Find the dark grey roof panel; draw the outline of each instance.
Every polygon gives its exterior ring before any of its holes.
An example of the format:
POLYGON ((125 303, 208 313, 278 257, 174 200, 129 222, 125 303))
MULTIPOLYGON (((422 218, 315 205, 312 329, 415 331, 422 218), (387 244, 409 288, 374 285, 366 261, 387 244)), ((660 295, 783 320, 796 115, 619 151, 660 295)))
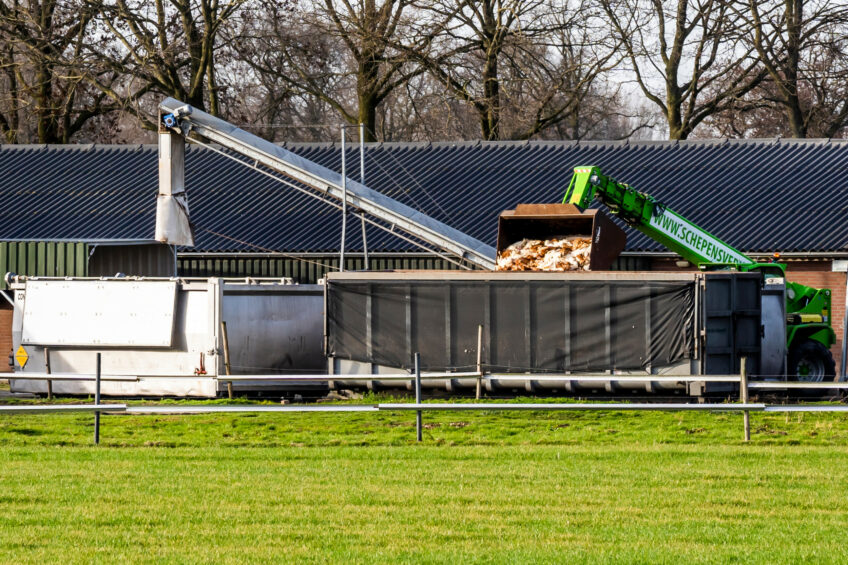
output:
MULTIPOLYGON (((369 144, 366 148, 366 185, 487 243, 495 243, 498 212, 522 202, 560 202, 574 166, 598 165, 609 175, 647 192, 733 246, 748 252, 848 252, 848 142, 820 140, 721 141, 624 143, 620 142, 481 142, 405 144, 369 144)), ((45 240, 152 239, 157 183, 156 146, 0 146, 0 240, 45 240)), ((213 152, 189 146, 186 159, 186 181, 192 218, 198 228, 196 251, 333 251, 339 248, 340 214, 334 209, 213 152)), ((340 169, 339 144, 288 144, 286 149, 336 171, 340 169)), ((417 248, 375 228, 367 229, 368 249, 375 251, 403 251, 417 248)), ((663 247, 628 227, 629 251, 663 251, 663 247)), ((361 250, 359 218, 349 218, 347 250, 361 250)), ((359 147, 350 146, 347 157, 350 178, 359 179, 359 147)))

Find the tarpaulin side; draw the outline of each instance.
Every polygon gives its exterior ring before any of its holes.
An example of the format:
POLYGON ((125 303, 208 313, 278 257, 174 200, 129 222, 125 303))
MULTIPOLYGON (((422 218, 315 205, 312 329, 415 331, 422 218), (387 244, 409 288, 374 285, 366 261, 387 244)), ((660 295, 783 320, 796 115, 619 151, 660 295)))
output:
POLYGON ((483 327, 482 363, 487 370, 503 372, 538 372, 636 370, 673 364, 692 356, 694 347, 694 282, 662 281, 506 281, 502 280, 378 281, 329 281, 327 288, 327 354, 332 357, 408 369, 413 366, 413 354, 420 351, 424 370, 472 369, 476 366, 478 325, 483 327))

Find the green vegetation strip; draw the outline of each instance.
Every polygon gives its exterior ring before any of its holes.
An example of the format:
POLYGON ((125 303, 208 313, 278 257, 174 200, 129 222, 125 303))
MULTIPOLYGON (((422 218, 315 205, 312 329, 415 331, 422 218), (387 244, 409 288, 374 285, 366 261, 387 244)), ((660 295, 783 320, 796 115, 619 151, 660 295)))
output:
POLYGON ((848 481, 848 416, 834 413, 752 414, 753 442, 742 443, 740 414, 608 412, 439 412, 425 415, 425 443, 415 444, 413 413, 208 414, 167 416, 104 415, 101 446, 93 447, 91 414, 11 415, 0 417, 0 562, 358 562, 464 563, 485 562, 751 562, 758 563, 845 562, 848 554, 844 536, 848 505, 843 490, 848 481))

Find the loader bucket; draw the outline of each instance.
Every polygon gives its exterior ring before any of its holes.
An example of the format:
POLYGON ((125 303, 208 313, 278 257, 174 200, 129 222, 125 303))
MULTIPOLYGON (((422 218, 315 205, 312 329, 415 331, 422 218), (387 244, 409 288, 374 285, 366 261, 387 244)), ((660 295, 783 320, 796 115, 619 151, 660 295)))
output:
POLYGON ((592 241, 589 259, 589 270, 607 270, 624 249, 627 235, 604 212, 594 209, 583 210, 572 204, 518 204, 514 210, 506 210, 500 214, 498 224, 497 252, 499 254, 512 244, 523 239, 537 239, 541 240, 574 236, 591 237, 592 241))

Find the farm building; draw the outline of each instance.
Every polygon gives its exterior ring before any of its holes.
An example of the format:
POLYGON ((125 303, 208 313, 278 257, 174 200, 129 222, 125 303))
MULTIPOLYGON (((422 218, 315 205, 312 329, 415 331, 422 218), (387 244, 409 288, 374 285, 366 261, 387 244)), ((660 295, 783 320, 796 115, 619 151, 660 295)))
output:
MULTIPOLYGON (((365 184, 487 243, 495 244, 498 213, 522 202, 560 202, 575 165, 598 165, 609 175, 648 192, 678 212, 749 255, 763 259, 778 251, 794 281, 834 290, 834 327, 841 341, 845 296, 845 274, 832 272, 833 260, 848 257, 848 185, 848 142, 829 140, 713 140, 678 142, 490 142, 399 144, 369 144, 364 151, 365 184)), ((197 246, 175 250, 153 240, 158 179, 157 146, 3 146, 0 150, 0 196, 4 218, 0 230, 0 268, 20 274, 98 276, 121 273, 141 275, 220 276, 291 277, 300 282, 313 282, 337 267, 342 221, 337 210, 214 152, 189 146, 186 156, 186 183, 197 246)), ((455 267, 390 234, 369 226, 364 232, 370 269, 443 269, 455 267)), ((627 227, 627 248, 613 268, 624 270, 676 270, 693 268, 640 233, 627 227)), ((339 144, 294 144, 285 147, 327 167, 340 171, 339 144)), ((345 268, 364 268, 363 233, 356 215, 348 217, 345 268)), ((347 149, 348 176, 360 180, 359 148, 347 149)), ((0 348, 7 349, 10 323, 7 310, 0 315, 0 348)), ((841 342, 833 348, 838 359, 841 342)))

